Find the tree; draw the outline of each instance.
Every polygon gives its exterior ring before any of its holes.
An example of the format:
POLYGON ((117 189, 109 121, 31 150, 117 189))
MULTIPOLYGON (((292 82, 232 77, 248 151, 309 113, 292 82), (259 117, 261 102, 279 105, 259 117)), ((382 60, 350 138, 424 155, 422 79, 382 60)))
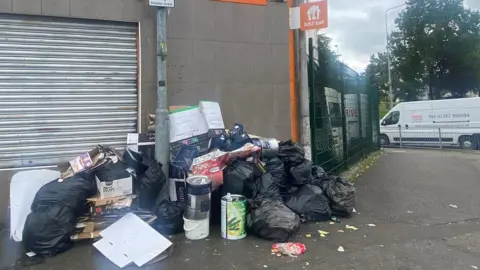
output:
POLYGON ((430 99, 440 99, 444 93, 450 93, 455 97, 463 97, 470 90, 478 91, 480 82, 480 14, 464 7, 462 0, 407 0, 407 7, 396 20, 398 31, 392 33, 389 43, 392 50, 392 60, 395 71, 398 75, 398 80, 402 87, 410 87, 410 90, 404 89, 406 99, 412 99, 414 94, 420 92, 424 85, 428 87, 430 99))
POLYGON ((339 85, 342 80, 343 73, 341 71, 338 66, 338 56, 331 48, 331 39, 325 35, 318 35, 317 46, 317 64, 315 74, 316 80, 322 82, 323 85, 337 89, 341 89, 339 85))
POLYGON ((380 100, 388 101, 389 92, 388 75, 388 70, 387 53, 379 53, 370 57, 370 61, 365 71, 365 79, 373 88, 378 89, 380 96, 380 100))
MULTIPOLYGON (((423 91, 421 83, 415 80, 412 70, 408 69, 403 61, 396 61, 392 59, 391 68, 393 98, 402 100, 403 101, 414 101, 418 99, 419 94, 423 91)), ((370 61, 367 67, 365 76, 370 85, 379 90, 380 94, 380 99, 386 101, 389 99, 388 67, 387 53, 380 53, 371 56, 370 61)))

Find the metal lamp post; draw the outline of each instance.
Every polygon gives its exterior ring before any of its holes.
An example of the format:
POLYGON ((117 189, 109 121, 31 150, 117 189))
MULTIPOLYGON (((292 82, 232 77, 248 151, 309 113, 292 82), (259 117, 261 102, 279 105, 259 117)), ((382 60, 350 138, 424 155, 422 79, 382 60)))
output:
POLYGON ((388 12, 395 9, 405 6, 407 4, 404 4, 396 6, 387 9, 385 12, 385 28, 386 42, 387 58, 388 74, 389 94, 389 105, 390 109, 393 108, 393 89, 392 85, 391 66, 390 52, 389 43, 388 22, 388 12))

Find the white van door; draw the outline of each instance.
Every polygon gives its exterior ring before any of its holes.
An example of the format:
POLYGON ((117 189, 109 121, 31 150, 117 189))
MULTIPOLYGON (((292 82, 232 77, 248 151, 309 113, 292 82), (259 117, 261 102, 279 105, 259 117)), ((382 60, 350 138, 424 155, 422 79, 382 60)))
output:
POLYGON ((401 111, 397 109, 396 111, 395 108, 392 110, 382 119, 381 124, 381 132, 380 141, 382 145, 388 145, 396 143, 399 143, 399 137, 400 137, 398 124, 399 126, 400 122, 401 116, 401 111))

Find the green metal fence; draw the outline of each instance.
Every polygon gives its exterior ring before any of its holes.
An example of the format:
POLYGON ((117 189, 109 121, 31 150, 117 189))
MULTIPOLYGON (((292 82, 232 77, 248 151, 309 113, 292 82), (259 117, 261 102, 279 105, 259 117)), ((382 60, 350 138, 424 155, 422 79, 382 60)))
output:
POLYGON ((313 47, 311 38, 309 44, 309 82, 312 158, 314 163, 322 167, 328 172, 332 173, 344 170, 359 161, 370 153, 379 149, 379 98, 378 91, 370 87, 362 76, 335 58, 331 53, 325 52, 313 47))

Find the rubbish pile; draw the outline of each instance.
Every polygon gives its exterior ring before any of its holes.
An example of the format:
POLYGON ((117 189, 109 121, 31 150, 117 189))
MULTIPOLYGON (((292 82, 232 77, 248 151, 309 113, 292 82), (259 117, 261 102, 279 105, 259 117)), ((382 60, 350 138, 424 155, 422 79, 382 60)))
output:
MULTIPOLYGON (((12 239, 22 241, 26 251, 43 256, 52 256, 66 251, 72 247, 75 241, 94 239, 94 246, 117 266, 122 267, 132 263, 140 266, 159 259, 172 243, 162 236, 185 233, 186 238, 193 240, 206 238, 210 233, 210 224, 215 223, 221 224, 221 236, 226 239, 237 240, 245 238, 248 233, 267 240, 285 243, 298 231, 301 223, 326 221, 340 217, 349 219, 354 211, 355 197, 355 188, 350 182, 339 177, 328 176, 323 169, 306 159, 302 147, 291 141, 281 141, 249 135, 241 124, 235 124, 231 130, 225 129, 219 103, 202 101, 198 106, 184 106, 170 112, 170 164, 161 164, 153 159, 155 134, 128 134, 126 148, 121 151, 99 146, 67 163, 58 165, 60 172, 44 170, 18 173, 12 179, 12 239), (141 257, 127 244, 142 240, 143 253, 151 255, 141 257), (27 181, 41 179, 37 184, 27 188, 27 181), (168 166, 168 179, 162 170, 162 166, 168 166), (132 228, 136 228, 137 233, 131 234, 132 228)), ((282 245, 275 246, 276 252, 296 256, 306 251, 303 245, 282 245)))

